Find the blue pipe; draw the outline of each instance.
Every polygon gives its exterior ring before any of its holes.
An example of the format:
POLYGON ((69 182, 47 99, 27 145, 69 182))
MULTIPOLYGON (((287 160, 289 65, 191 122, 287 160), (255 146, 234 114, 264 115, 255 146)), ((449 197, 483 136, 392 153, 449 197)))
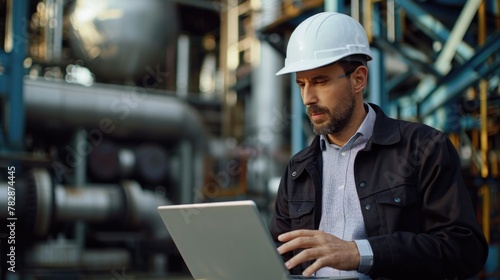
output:
POLYGON ((0 50, 0 96, 6 96, 8 91, 8 74, 10 66, 10 62, 9 58, 10 58, 9 54, 2 50, 0 50))
POLYGON ((23 81, 25 73, 24 65, 24 61, 27 55, 27 49, 29 38, 27 31, 28 19, 28 0, 17 0, 12 2, 13 6, 12 11, 12 27, 13 45, 12 49, 8 54, 4 51, 0 51, 0 58, 5 72, 0 77, 1 86, 0 90, 7 101, 5 107, 9 105, 7 119, 4 123, 8 126, 3 128, 1 137, 2 149, 14 151, 19 151, 23 149, 23 143, 25 123, 25 117, 23 95, 23 81))

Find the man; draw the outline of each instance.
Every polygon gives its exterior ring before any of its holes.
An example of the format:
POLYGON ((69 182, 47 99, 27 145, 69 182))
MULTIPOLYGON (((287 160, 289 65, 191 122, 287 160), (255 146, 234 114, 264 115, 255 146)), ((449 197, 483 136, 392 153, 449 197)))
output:
POLYGON ((327 276, 333 275, 357 276, 362 279, 462 279, 474 276, 481 270, 487 257, 488 247, 477 221, 470 197, 462 179, 458 154, 448 138, 441 132, 422 124, 389 119, 378 106, 363 102, 363 91, 367 83, 368 74, 367 61, 371 59, 370 47, 363 27, 355 20, 347 15, 326 12, 314 15, 300 24, 291 35, 288 45, 285 66, 277 75, 295 72, 302 99, 316 136, 309 146, 291 158, 281 180, 270 231, 276 242, 282 244, 278 248, 292 274, 327 276))

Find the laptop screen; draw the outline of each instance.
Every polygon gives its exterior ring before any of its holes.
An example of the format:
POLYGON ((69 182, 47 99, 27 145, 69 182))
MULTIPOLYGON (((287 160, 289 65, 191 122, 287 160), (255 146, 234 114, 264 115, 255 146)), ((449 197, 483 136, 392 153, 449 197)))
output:
POLYGON ((192 275, 196 279, 232 280, 279 279, 288 279, 289 275, 280 256, 277 251, 267 228, 254 202, 246 200, 242 201, 207 203, 198 204, 163 206, 157 208, 173 240, 192 275))

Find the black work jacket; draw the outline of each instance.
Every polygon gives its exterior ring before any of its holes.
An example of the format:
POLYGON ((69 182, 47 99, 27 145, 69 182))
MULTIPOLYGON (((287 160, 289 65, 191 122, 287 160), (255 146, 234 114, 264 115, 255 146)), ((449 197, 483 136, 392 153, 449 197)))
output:
MULTIPOLYGON (((368 239, 374 254, 374 262, 369 276, 374 279, 463 279, 477 274, 482 268, 486 260, 488 249, 487 243, 477 220, 470 196, 461 175, 460 158, 447 136, 437 130, 423 124, 397 120, 387 117, 377 105, 369 104, 376 111, 376 119, 372 136, 365 148, 358 152, 354 164, 355 185, 358 195, 368 239)), ((318 229, 321 217, 322 201, 322 155, 318 135, 308 147, 292 157, 282 177, 277 196, 275 209, 270 228, 274 240, 278 243, 277 235, 296 229, 318 229)), ((305 263, 291 272, 298 275, 311 263, 305 263)), ((293 254, 284 254, 285 260, 291 258, 293 254)))

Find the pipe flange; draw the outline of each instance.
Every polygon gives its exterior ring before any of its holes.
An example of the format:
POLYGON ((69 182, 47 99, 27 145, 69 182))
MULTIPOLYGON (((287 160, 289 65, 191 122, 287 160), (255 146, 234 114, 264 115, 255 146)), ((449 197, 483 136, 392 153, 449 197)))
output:
POLYGON ((37 197, 36 184, 33 177, 31 173, 28 173, 24 178, 20 179, 17 186, 18 192, 17 198, 18 208, 20 215, 23 221, 20 225, 20 231, 23 235, 28 236, 34 232, 35 225, 36 221, 37 205, 37 197))
POLYGON ((130 224, 134 226, 138 225, 140 221, 139 220, 138 210, 140 201, 136 200, 141 197, 142 193, 142 188, 136 181, 127 180, 122 182, 122 186, 125 194, 126 200, 126 206, 127 216, 130 224))
POLYGON ((44 169, 37 168, 32 170, 32 175, 34 183, 36 190, 36 212, 35 219, 34 232, 36 236, 45 236, 48 232, 50 224, 53 207, 53 191, 51 178, 48 172, 44 169))

